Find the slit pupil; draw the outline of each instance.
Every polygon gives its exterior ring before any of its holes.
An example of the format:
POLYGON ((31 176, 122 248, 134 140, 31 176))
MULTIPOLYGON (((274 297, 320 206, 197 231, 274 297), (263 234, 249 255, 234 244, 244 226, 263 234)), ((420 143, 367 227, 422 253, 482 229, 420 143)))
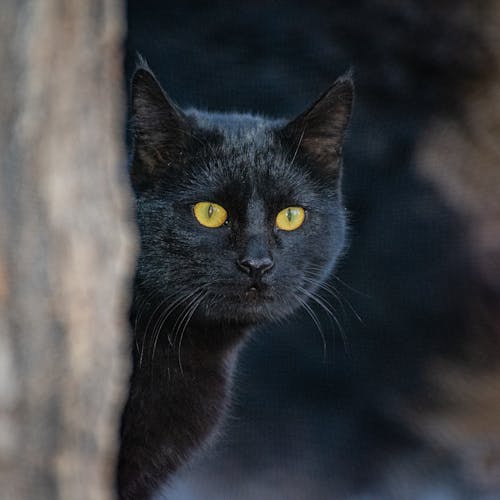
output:
POLYGON ((208 208, 208 209, 207 213, 209 218, 211 218, 213 214, 214 210, 213 206, 211 203, 208 208))

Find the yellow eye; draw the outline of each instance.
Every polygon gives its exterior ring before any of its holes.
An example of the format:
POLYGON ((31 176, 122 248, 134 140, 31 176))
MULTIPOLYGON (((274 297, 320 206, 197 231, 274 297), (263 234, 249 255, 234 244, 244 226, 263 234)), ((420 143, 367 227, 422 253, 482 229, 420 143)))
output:
POLYGON ((215 228, 222 226, 226 222, 227 218, 227 211, 221 206, 215 203, 209 202, 198 202, 194 207, 194 214, 196 218, 200 224, 206 227, 215 228))
POLYGON ((305 217, 305 212, 303 208, 296 206, 292 206, 284 209, 279 212, 276 218, 276 224, 279 229, 287 231, 291 231, 296 229, 302 225, 304 221, 305 217))

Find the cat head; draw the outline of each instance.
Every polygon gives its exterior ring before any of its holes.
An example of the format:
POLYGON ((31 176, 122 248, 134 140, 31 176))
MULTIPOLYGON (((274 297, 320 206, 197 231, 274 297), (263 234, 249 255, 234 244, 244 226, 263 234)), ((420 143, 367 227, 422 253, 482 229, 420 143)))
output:
POLYGON ((283 318, 302 306, 331 271, 344 246, 345 234, 345 214, 342 204, 340 186, 343 142, 351 111, 354 84, 349 76, 340 78, 307 110, 291 121, 267 119, 252 115, 211 113, 194 110, 183 111, 171 101, 149 69, 141 66, 135 73, 132 82, 132 103, 134 143, 131 171, 132 184, 137 197, 137 216, 142 241, 136 280, 136 295, 155 296, 167 306, 193 316, 193 320, 250 325, 264 321, 283 318))

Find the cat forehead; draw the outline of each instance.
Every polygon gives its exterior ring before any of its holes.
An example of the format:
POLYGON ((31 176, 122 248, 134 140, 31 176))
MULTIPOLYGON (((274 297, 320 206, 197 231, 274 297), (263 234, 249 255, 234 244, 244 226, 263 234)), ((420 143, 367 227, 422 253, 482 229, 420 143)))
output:
POLYGON ((209 131, 216 132, 226 141, 234 142, 235 141, 260 141, 264 140, 270 136, 269 131, 285 124, 284 120, 266 118, 258 115, 237 113, 216 113, 206 112, 192 109, 186 111, 186 115, 194 119, 199 128, 209 131))
POLYGON ((257 115, 233 113, 207 113, 194 110, 190 113, 195 120, 197 127, 212 136, 219 147, 217 152, 229 158, 246 157, 251 159, 258 154, 262 157, 265 152, 269 158, 273 154, 278 155, 281 151, 276 140, 276 131, 285 121, 269 119, 257 115))
POLYGON ((195 196, 201 199, 207 198, 217 202, 232 204, 237 204, 240 208, 250 203, 254 203, 261 199, 266 205, 301 203, 311 205, 317 200, 321 190, 311 178, 303 171, 278 158, 270 153, 254 154, 249 151, 236 151, 227 155, 219 155, 213 159, 193 165, 189 174, 189 189, 183 192, 189 197, 195 196))
POLYGON ((303 172, 293 167, 293 151, 289 151, 281 144, 276 135, 276 131, 284 124, 285 120, 274 120, 248 114, 207 113, 194 110, 190 114, 195 118, 197 126, 202 130, 210 133, 213 141, 212 147, 208 148, 207 162, 206 166, 210 169, 212 175, 221 176, 228 180, 257 181, 263 177, 267 179, 274 177, 280 179, 285 177, 292 178, 297 176, 302 177, 303 172))

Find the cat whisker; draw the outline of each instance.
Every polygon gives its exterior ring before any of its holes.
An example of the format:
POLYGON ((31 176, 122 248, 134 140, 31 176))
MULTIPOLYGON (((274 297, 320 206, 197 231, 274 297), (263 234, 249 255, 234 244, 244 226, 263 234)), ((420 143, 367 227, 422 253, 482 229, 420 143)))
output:
POLYGON ((330 319, 334 321, 341 335, 345 353, 350 356, 351 354, 350 347, 348 341, 347 336, 344 329, 332 310, 330 309, 329 305, 326 304, 323 299, 316 294, 305 289, 299 286, 299 290, 305 295, 312 300, 322 308, 330 319))
POLYGON ((172 339, 170 343, 171 347, 175 347, 176 342, 178 333, 184 320, 185 315, 191 306, 197 299, 200 292, 200 288, 196 288, 185 300, 190 300, 185 306, 177 317, 171 329, 172 339))
POLYGON ((307 283, 317 288, 322 292, 324 292, 334 299, 341 307, 344 318, 346 313, 344 303, 340 294, 337 290, 320 281, 319 281, 306 273, 303 277, 303 280, 307 283))
POLYGON ((305 128, 304 127, 301 134, 296 148, 291 161, 290 164, 291 167, 293 165, 300 147, 304 137, 305 132, 305 128))
POLYGON ((357 294, 366 298, 372 298, 372 296, 353 287, 339 278, 339 277, 332 273, 331 277, 338 281, 341 284, 349 290, 357 294))
MULTIPOLYGON (((154 330, 155 332, 153 345, 152 350, 152 355, 151 360, 153 361, 157 346, 157 343, 162 330, 165 323, 175 309, 179 307, 183 302, 187 301, 193 297, 199 290, 199 288, 189 293, 183 295, 176 300, 163 311, 159 318, 157 322, 154 330)), ((169 343, 173 347, 175 343, 175 334, 172 341, 170 336, 168 336, 169 343)), ((173 330, 175 333, 176 326, 180 316, 183 314, 181 313, 174 324, 173 330)))
MULTIPOLYGON (((158 333, 162 331, 165 323, 173 312, 176 309, 181 306, 182 303, 190 299, 198 290, 194 290, 186 294, 186 293, 177 298, 177 299, 162 312, 156 324, 155 328, 156 334, 156 340, 158 336, 158 333)), ((168 336, 168 339, 170 346, 174 346, 170 336, 168 336)))
POLYGON ((174 309, 181 301, 187 299, 186 295, 182 295, 176 299, 173 303, 169 304, 157 317, 157 312, 164 306, 166 302, 179 293, 175 294, 167 294, 156 307, 151 313, 148 321, 144 329, 144 333, 140 352, 139 367, 141 367, 143 359, 145 346, 148 338, 149 332, 151 331, 151 336, 155 339, 155 333, 157 330, 159 324, 165 316, 165 314, 174 309), (154 325, 152 332, 150 329, 151 324, 155 317, 157 318, 154 325))
POLYGON ((166 296, 156 307, 151 314, 149 319, 144 329, 144 334, 143 336, 141 350, 139 360, 139 367, 141 367, 143 359, 144 351, 148 335, 149 329, 157 311, 159 311, 170 298, 170 296, 166 296))
POLYGON ((135 302, 138 302, 137 307, 137 313, 135 316, 133 330, 133 335, 137 352, 139 353, 140 351, 137 335, 137 330, 140 320, 148 302, 154 295, 155 291, 153 290, 143 298, 139 302, 134 296, 133 307, 134 309, 136 306, 135 302))
MULTIPOLYGON (((154 360, 157 344, 160 335, 163 329, 163 326, 167 320, 170 315, 180 306, 182 302, 186 301, 196 293, 196 290, 191 293, 185 294, 178 300, 173 304, 173 307, 168 307, 162 314, 161 325, 158 326, 152 350, 152 361, 154 360)), ((170 381, 171 376, 170 363, 170 356, 166 356, 167 366, 168 380, 170 381)), ((174 340, 172 340, 171 335, 167 333, 167 339, 170 347, 174 347, 174 340)))
MULTIPOLYGON (((344 304, 346 304, 355 317, 361 324, 365 325, 363 320, 350 301, 344 296, 340 292, 340 291, 327 283, 319 281, 306 272, 305 278, 312 284, 316 286, 324 291, 333 297, 341 306, 345 314, 344 304)), ((358 292, 361 294, 363 292, 358 292)), ((367 295, 364 296, 368 297, 367 295)))
MULTIPOLYGON (((329 277, 334 279, 336 280, 342 285, 352 292, 364 297, 368 298, 372 298, 372 296, 371 295, 364 292, 355 288, 344 281, 339 277, 335 274, 331 273, 329 277)), ((314 264, 309 262, 308 266, 311 270, 315 270, 319 272, 320 272, 324 271, 322 267, 314 264)))
POLYGON ((315 325, 321 337, 323 344, 323 362, 326 362, 327 348, 326 338, 325 336, 320 322, 312 308, 309 305, 306 300, 304 300, 299 294, 294 294, 295 298, 310 317, 315 325))
POLYGON ((181 356, 181 349, 183 337, 188 325, 188 324, 196 310, 202 302, 208 292, 206 291, 199 296, 197 301, 192 306, 190 311, 186 317, 182 331, 180 335, 178 350, 178 358, 179 368, 182 376, 183 372, 181 356))

